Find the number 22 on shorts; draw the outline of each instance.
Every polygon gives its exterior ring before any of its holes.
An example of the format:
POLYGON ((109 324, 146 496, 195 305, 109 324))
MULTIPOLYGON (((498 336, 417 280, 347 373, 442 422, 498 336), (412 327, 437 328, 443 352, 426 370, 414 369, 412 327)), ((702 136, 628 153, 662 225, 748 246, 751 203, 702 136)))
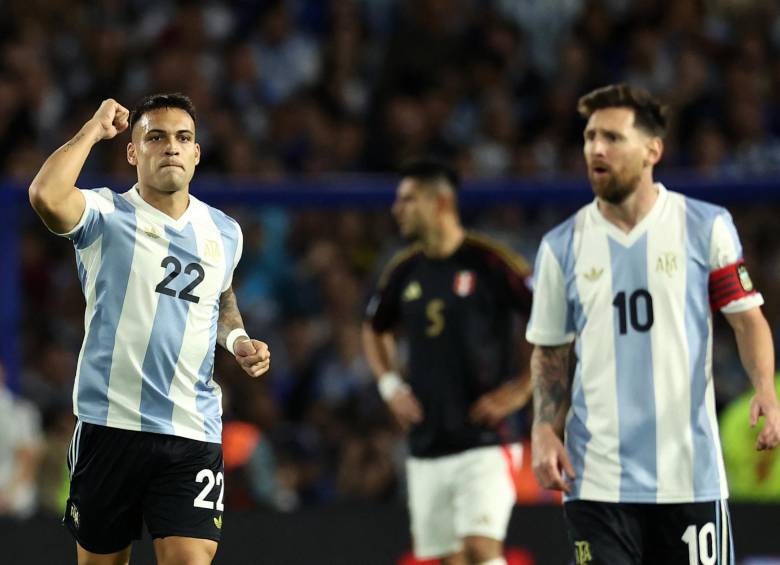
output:
POLYGON ((218 472, 215 476, 212 470, 208 469, 202 469, 196 476, 195 480, 199 483, 207 482, 198 496, 194 499, 193 506, 213 510, 215 509, 220 512, 224 510, 223 502, 224 490, 224 478, 222 472, 218 472), (216 485, 221 487, 218 499, 215 503, 205 499, 216 485))

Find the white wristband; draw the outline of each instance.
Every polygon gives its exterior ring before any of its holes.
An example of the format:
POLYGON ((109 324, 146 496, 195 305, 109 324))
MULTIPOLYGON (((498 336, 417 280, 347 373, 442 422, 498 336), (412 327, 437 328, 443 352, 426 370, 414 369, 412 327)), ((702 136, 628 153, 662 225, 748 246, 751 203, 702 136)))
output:
POLYGON ((394 371, 389 371, 380 376, 377 383, 379 393, 385 402, 387 402, 400 390, 407 389, 408 385, 403 381, 398 373, 394 371))
POLYGON ((225 348, 230 352, 235 355, 234 346, 237 339, 243 337, 250 338, 246 332, 243 328, 236 328, 229 333, 226 339, 225 348))

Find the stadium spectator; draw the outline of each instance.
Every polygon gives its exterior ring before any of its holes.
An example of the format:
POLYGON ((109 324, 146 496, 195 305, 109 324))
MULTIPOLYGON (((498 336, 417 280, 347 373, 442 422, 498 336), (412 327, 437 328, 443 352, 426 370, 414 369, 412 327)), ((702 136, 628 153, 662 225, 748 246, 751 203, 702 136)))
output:
POLYGON ((43 439, 40 413, 32 403, 14 396, 5 385, 5 368, 0 364, 0 516, 7 516, 21 519, 30 517, 37 510, 38 498, 38 489, 37 478, 43 446, 43 439))

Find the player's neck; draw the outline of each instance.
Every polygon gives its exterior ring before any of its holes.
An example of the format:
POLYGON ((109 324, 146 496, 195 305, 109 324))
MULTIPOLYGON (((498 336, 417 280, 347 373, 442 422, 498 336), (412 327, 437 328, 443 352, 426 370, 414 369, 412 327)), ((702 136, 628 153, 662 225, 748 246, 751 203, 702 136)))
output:
POLYGON ((178 220, 185 213, 188 208, 190 199, 188 189, 185 189, 174 192, 164 192, 152 188, 146 187, 139 182, 137 186, 138 191, 142 198, 149 204, 173 219, 178 220))
POLYGON ((641 180, 637 188, 626 200, 619 204, 612 204, 600 198, 598 200, 598 208, 604 218, 624 232, 628 233, 647 216, 658 198, 659 191, 651 179, 651 178, 641 180))
POLYGON ((465 237, 465 231, 460 223, 456 218, 442 220, 441 224, 429 232, 422 242, 423 247, 423 251, 428 257, 435 258, 445 258, 450 256, 456 251, 463 241, 465 237))

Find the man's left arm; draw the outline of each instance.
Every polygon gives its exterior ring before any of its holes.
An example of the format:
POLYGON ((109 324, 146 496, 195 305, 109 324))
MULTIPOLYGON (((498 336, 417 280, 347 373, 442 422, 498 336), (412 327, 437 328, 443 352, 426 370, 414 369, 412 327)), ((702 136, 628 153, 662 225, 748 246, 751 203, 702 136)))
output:
POLYGON ((750 413, 750 425, 755 426, 762 415, 766 421, 757 439, 756 450, 772 449, 780 443, 780 407, 775 390, 774 379, 774 364, 775 356, 771 332, 768 324, 760 309, 756 307, 742 312, 724 314, 734 331, 741 361, 755 389, 755 394, 751 402, 750 413))
MULTIPOLYGON (((516 375, 493 390, 481 396, 471 407, 469 416, 474 423, 492 426, 498 425, 502 420, 528 403, 532 395, 532 384, 529 363, 532 347, 523 336, 518 341, 520 371, 516 375)), ((508 248, 497 245, 494 249, 495 254, 491 263, 498 281, 500 292, 506 295, 509 307, 526 322, 530 317, 532 294, 530 287, 531 268, 525 260, 508 248)), ((525 332, 520 332, 521 337, 525 332)))
POLYGON ((525 369, 521 374, 507 381, 495 389, 481 396, 473 405, 470 410, 469 416, 474 423, 492 426, 496 426, 506 417, 526 405, 532 396, 532 383, 529 370, 525 369))
POLYGON ((217 343, 234 355, 237 361, 247 374, 254 378, 258 377, 267 372, 270 366, 270 354, 267 344, 261 341, 250 338, 244 329, 243 321, 237 305, 236 296, 231 286, 220 295, 220 302, 219 315, 217 325, 217 343))

